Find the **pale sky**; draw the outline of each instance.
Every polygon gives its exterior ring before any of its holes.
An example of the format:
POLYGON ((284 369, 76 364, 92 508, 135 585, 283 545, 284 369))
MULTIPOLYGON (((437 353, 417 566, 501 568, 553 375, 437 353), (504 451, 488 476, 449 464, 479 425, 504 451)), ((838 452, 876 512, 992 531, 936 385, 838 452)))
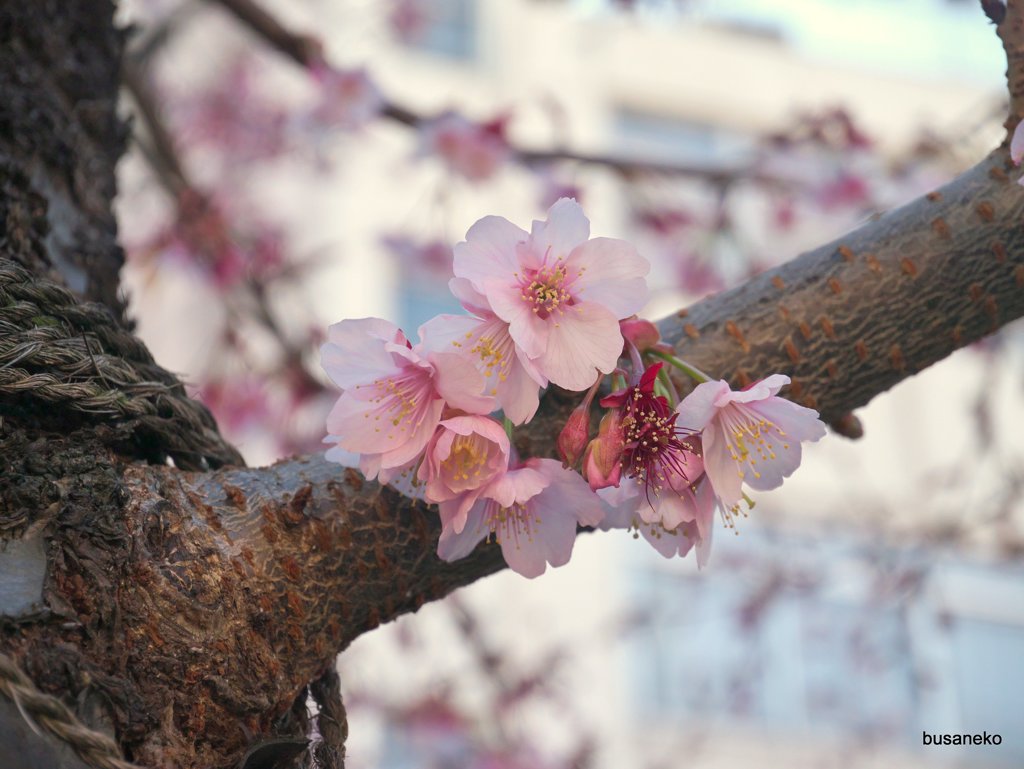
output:
MULTIPOLYGON (((733 20, 747 26, 777 31, 804 54, 834 63, 841 62, 898 75, 931 75, 944 78, 952 77, 993 87, 1001 86, 1006 64, 1000 44, 994 44, 995 32, 975 1, 959 0, 683 0, 681 6, 686 16, 714 21, 733 20)), ((609 7, 608 0, 575 0, 576 6, 586 12, 599 12, 609 7)), ((671 7, 672 3, 664 1, 639 4, 671 7)), ((666 12, 656 13, 662 19, 666 12)))

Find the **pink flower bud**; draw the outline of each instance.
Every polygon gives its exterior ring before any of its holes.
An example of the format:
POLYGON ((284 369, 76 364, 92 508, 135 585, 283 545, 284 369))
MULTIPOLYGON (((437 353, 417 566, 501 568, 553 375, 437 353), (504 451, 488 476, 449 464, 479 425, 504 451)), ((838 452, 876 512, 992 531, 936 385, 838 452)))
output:
POLYGON ((621 332, 624 339, 633 344, 639 352, 644 352, 656 345, 660 340, 660 333, 658 329, 652 322, 633 316, 619 322, 621 332))
POLYGON ((624 431, 622 423, 622 414, 618 408, 607 413, 601 420, 598 437, 592 440, 587 446, 583 461, 583 471, 592 489, 596 490, 612 486, 618 486, 621 476, 621 460, 624 449, 624 431))
POLYGON ((599 375, 590 387, 584 399, 571 414, 557 441, 557 447, 559 455, 563 462, 563 467, 570 468, 575 466, 587 443, 589 436, 590 410, 591 404, 600 386, 602 379, 599 375))
POLYGON ((589 400, 575 408, 568 419, 557 440, 557 450, 565 468, 570 468, 576 465, 587 444, 589 436, 589 400))

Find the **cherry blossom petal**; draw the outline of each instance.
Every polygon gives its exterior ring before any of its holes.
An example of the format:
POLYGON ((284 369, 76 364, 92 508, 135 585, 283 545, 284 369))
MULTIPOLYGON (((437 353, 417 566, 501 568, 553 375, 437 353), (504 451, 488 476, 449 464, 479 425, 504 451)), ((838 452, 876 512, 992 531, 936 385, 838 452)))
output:
POLYGON ((731 508, 742 500, 742 474, 732 457, 728 446, 721 432, 715 429, 707 429, 702 433, 705 471, 715 493, 725 508, 731 508))
POLYGON ((446 561, 454 561, 468 556, 483 539, 488 535, 490 530, 485 517, 485 510, 493 503, 489 500, 479 499, 468 512, 465 523, 461 530, 457 532, 450 526, 443 527, 438 543, 437 554, 440 558, 446 561))
POLYGON ((696 534, 694 524, 683 524, 674 530, 667 530, 663 527, 649 524, 642 524, 639 528, 639 532, 650 545, 661 555, 666 558, 671 558, 676 556, 685 557, 699 540, 696 534))
POLYGON ((718 406, 723 406, 727 403, 749 403, 757 401, 763 401, 776 395, 782 387, 790 383, 790 379, 787 375, 775 374, 759 381, 742 390, 727 392, 718 402, 718 406))
MULTIPOLYGON (((696 524, 683 524, 673 531, 666 530, 664 526, 658 523, 644 522, 639 514, 645 508, 650 509, 642 487, 635 480, 627 479, 618 488, 608 487, 597 492, 605 506, 605 517, 600 526, 604 531, 615 528, 628 529, 636 526, 638 531, 651 546, 663 557, 686 556, 699 538, 696 530, 696 524)), ((714 500, 712 495, 711 500, 713 510, 714 500)))
POLYGON ((384 469, 398 467, 414 459, 425 447, 440 420, 444 402, 439 399, 434 399, 426 409, 423 418, 419 420, 415 429, 402 444, 389 451, 383 452, 381 459, 381 465, 384 469))
POLYGON ((449 289, 466 310, 477 315, 487 314, 491 309, 486 297, 473 287, 473 283, 468 278, 454 277, 449 280, 449 289))
POLYGON ((373 412, 378 410, 378 405, 370 401, 359 401, 345 393, 336 402, 329 413, 326 422, 328 432, 338 436, 338 445, 347 450, 363 453, 379 453, 395 448, 399 442, 405 440, 405 436, 386 428, 393 427, 385 418, 383 428, 380 415, 373 412))
POLYGON ((677 422, 681 427, 696 431, 703 430, 715 416, 718 410, 717 401, 725 393, 730 391, 728 383, 723 380, 700 383, 676 406, 676 411, 679 415, 677 422))
POLYGON ((321 363, 328 376, 340 387, 347 390, 359 383, 373 381, 393 370, 394 364, 381 341, 404 343, 405 337, 396 325, 378 318, 346 319, 328 327, 328 340, 321 348, 321 363))
POLYGON ((532 419, 539 406, 539 387, 537 379, 541 379, 546 385, 546 381, 538 372, 534 374, 530 371, 536 371, 534 364, 517 351, 516 361, 509 369, 506 379, 498 384, 498 400, 502 407, 504 415, 515 425, 524 424, 532 419))
POLYGON ((510 445, 508 437, 502 427, 495 420, 482 416, 457 416, 442 421, 428 443, 416 477, 423 482, 424 496, 429 502, 441 503, 441 514, 445 525, 452 524, 458 533, 464 526, 466 513, 492 481, 504 474, 508 468, 510 445))
POLYGON ((569 275, 580 275, 573 284, 573 293, 578 299, 603 305, 618 318, 626 318, 640 311, 648 299, 649 293, 645 276, 650 272, 650 263, 636 251, 634 247, 625 241, 607 238, 594 238, 578 246, 567 259, 566 268, 569 275))
POLYGON ((535 469, 550 481, 545 489, 527 502, 524 515, 529 519, 524 525, 525 531, 515 532, 513 536, 506 534, 501 539, 502 553, 511 569, 531 579, 543 573, 548 563, 555 567, 562 566, 570 559, 576 536, 577 523, 596 526, 604 517, 603 507, 599 499, 578 474, 562 467, 557 461, 548 459, 530 459, 526 469, 535 469))
POLYGON ((704 476, 695 484, 696 488, 694 494, 695 508, 696 512, 695 521, 698 531, 699 538, 703 541, 710 542, 714 525, 716 502, 714 489, 708 478, 704 476))
POLYGON ((418 331, 423 349, 432 352, 443 352, 454 353, 462 350, 466 341, 472 339, 483 322, 480 318, 467 315, 440 314, 432 318, 419 327, 418 331))
POLYGON ((520 267, 516 257, 516 245, 528 238, 527 233, 503 217, 487 216, 476 222, 467 232, 466 239, 455 246, 453 270, 456 277, 467 279, 479 290, 488 279, 510 281, 511 277, 520 267))
POLYGON ((428 360, 435 365, 435 377, 434 382, 438 392, 447 403, 454 408, 477 414, 488 414, 496 408, 493 397, 481 395, 484 385, 484 378, 470 361, 459 355, 452 353, 428 353, 428 360))
POLYGON ((526 468, 536 470, 548 478, 549 484, 544 493, 544 505, 549 508, 562 509, 572 512, 579 524, 589 526, 598 526, 603 519, 605 513, 600 500, 578 473, 563 467, 556 459, 534 459, 526 461, 526 468))
MULTIPOLYGON (((373 480, 378 477, 382 465, 381 454, 366 454, 361 456, 358 465, 359 469, 368 480, 373 480)), ((330 455, 330 451, 326 453, 330 455)))
POLYGON ((1011 140, 1010 147, 1010 156, 1014 164, 1020 165, 1024 157, 1024 121, 1020 121, 1017 125, 1011 140))
POLYGON ((804 407, 783 398, 772 398, 756 404, 751 408, 778 426, 787 436, 800 441, 817 441, 826 435, 825 425, 820 421, 818 412, 812 409, 804 407))
POLYGON ((484 394, 495 397, 504 414, 515 424, 522 424, 532 418, 539 404, 538 389, 548 383, 536 367, 516 346, 510 334, 509 325, 496 316, 490 314, 484 318, 465 316, 441 315, 429 321, 419 329, 425 347, 438 351, 457 352, 473 362, 485 379, 484 394))
POLYGON ((659 523, 667 530, 673 530, 682 523, 693 521, 696 515, 696 511, 691 497, 686 489, 679 493, 674 493, 668 489, 663 489, 650 504, 645 499, 637 509, 639 517, 647 523, 659 523))
POLYGON ((618 486, 610 486, 602 488, 596 491, 598 497, 604 505, 604 516, 600 524, 600 528, 605 531, 613 529, 627 529, 632 527, 637 520, 638 501, 643 492, 639 484, 633 479, 626 479, 618 486))
POLYGON ((780 487, 783 483, 785 478, 790 476, 800 464, 802 455, 801 445, 799 441, 793 440, 787 444, 789 449, 784 449, 779 445, 774 446, 773 456, 769 455, 767 459, 758 458, 755 465, 751 467, 743 466, 743 481, 752 488, 761 491, 768 491, 780 487))
MULTIPOLYGON (((348 467, 355 468, 359 466, 361 455, 356 452, 348 451, 336 445, 334 445, 325 452, 325 458, 329 461, 336 463, 344 467, 348 467)), ((324 438, 323 442, 336 444, 339 439, 338 436, 329 434, 324 438)))
POLYGON ((550 482, 547 476, 532 467, 521 467, 510 471, 494 481, 489 487, 486 493, 487 497, 497 502, 501 507, 508 508, 517 503, 525 503, 547 488, 550 482))
POLYGON ((549 333, 547 347, 544 354, 535 359, 539 370, 548 380, 566 389, 580 391, 588 389, 597 377, 597 369, 604 375, 614 370, 622 349, 623 342, 617 318, 600 304, 585 302, 569 308, 559 316, 557 322, 548 326, 549 333))
POLYGON ((535 359, 542 355, 547 348, 551 325, 538 317, 532 310, 531 306, 523 301, 520 287, 497 280, 487 280, 484 287, 490 305, 496 315, 509 324, 509 332, 516 345, 521 348, 528 358, 535 359))
POLYGON ((575 200, 568 198, 561 198, 548 209, 546 222, 534 220, 529 240, 529 251, 549 265, 559 259, 566 260, 572 250, 589 238, 590 224, 581 207, 575 200))

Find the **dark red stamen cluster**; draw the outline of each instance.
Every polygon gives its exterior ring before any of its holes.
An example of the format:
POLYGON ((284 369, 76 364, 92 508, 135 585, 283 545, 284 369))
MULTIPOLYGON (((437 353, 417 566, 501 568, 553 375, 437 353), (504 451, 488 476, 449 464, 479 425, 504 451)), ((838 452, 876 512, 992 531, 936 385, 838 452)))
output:
POLYGON ((675 424, 678 416, 664 396, 655 394, 654 387, 658 374, 664 364, 660 362, 647 367, 638 383, 603 398, 600 403, 604 407, 621 409, 622 425, 625 436, 622 464, 626 474, 644 485, 649 497, 652 489, 656 495, 667 486, 679 488, 679 478, 686 484, 691 480, 686 477, 687 455, 698 453, 692 438, 693 433, 675 424))

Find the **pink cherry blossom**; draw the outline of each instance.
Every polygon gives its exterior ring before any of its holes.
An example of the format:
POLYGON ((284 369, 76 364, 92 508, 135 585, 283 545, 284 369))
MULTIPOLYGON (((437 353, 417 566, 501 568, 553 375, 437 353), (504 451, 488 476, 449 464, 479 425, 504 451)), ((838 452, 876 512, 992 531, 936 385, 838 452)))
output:
POLYGON ((375 318, 342 321, 328 328, 328 340, 321 348, 322 365, 332 380, 343 390, 327 419, 327 428, 341 449, 363 454, 361 466, 371 479, 382 469, 398 468, 413 460, 424 448, 438 425, 445 404, 470 413, 489 413, 494 407, 493 399, 482 395, 484 380, 473 366, 461 356, 412 348, 405 336, 394 324, 375 318))
POLYGON ((321 99, 310 117, 314 122, 338 127, 347 130, 355 130, 361 128, 379 114, 384 104, 383 97, 364 68, 344 69, 333 68, 325 64, 313 69, 311 73, 321 86, 321 99))
POLYGON ((417 42, 430 23, 430 15, 429 10, 426 6, 426 0, 394 0, 388 18, 390 27, 397 39, 405 43, 417 42))
POLYGON ((510 155, 510 148, 505 138, 505 125, 507 117, 500 117, 486 123, 476 123, 454 112, 447 112, 432 120, 425 122, 421 130, 421 153, 439 156, 451 171, 473 182, 483 181, 492 177, 510 155))
POLYGON ((660 492, 663 487, 670 485, 674 477, 692 478, 691 469, 697 444, 691 430, 684 429, 678 422, 678 417, 665 396, 655 392, 656 379, 665 364, 658 362, 646 368, 636 383, 603 398, 600 405, 618 409, 621 413, 622 436, 621 461, 628 476, 635 478, 643 484, 649 497, 660 492))
POLYGON ((646 303, 649 263, 627 242, 606 238, 589 239, 590 225, 578 203, 563 198, 550 208, 546 222, 535 221, 529 235, 502 217, 489 216, 475 223, 455 249, 453 291, 465 305, 484 306, 509 325, 510 336, 546 379, 566 389, 580 391, 589 388, 600 373, 607 374, 614 369, 624 344, 617 321, 635 314, 646 303))
POLYGON ((570 558, 578 525, 598 525, 605 514, 599 499, 577 473, 564 468, 555 460, 533 458, 494 481, 470 508, 463 528, 457 532, 454 518, 442 514, 442 530, 437 555, 450 562, 466 556, 484 539, 491 535, 500 544, 504 558, 512 569, 529 578, 541 575, 549 564, 554 567, 564 565, 570 558))
POLYGON ((496 398, 506 417, 516 425, 525 423, 533 417, 539 405, 539 389, 547 384, 547 380, 540 374, 535 365, 514 343, 509 332, 509 324, 485 309, 476 307, 480 317, 445 315, 438 315, 420 327, 420 335, 427 347, 442 352, 455 353, 464 356, 481 372, 486 382, 485 393, 496 398))
POLYGON ((501 425, 489 417, 477 415, 451 417, 441 421, 437 430, 427 445, 423 461, 419 466, 418 477, 425 485, 425 498, 432 503, 454 502, 446 507, 442 514, 451 519, 456 530, 461 531, 464 526, 467 512, 486 489, 489 483, 504 474, 508 469, 510 446, 509 439, 501 425))
POLYGON ((652 507, 642 485, 632 479, 625 480, 620 486, 601 489, 598 494, 606 508, 606 515, 600 526, 603 530, 618 529, 634 529, 658 552, 664 557, 685 556, 696 546, 697 568, 703 568, 709 560, 713 531, 715 500, 710 484, 703 475, 700 481, 694 485, 693 494, 687 505, 689 515, 670 530, 659 518, 651 515, 652 507))
POLYGON ((770 490, 778 487, 801 463, 801 441, 816 441, 825 435, 825 429, 816 411, 798 405, 776 395, 790 380, 788 376, 776 374, 739 391, 733 391, 725 380, 700 383, 677 407, 678 423, 692 430, 702 430, 703 460, 706 473, 727 515, 736 508, 742 497, 742 483, 758 490, 770 490))

